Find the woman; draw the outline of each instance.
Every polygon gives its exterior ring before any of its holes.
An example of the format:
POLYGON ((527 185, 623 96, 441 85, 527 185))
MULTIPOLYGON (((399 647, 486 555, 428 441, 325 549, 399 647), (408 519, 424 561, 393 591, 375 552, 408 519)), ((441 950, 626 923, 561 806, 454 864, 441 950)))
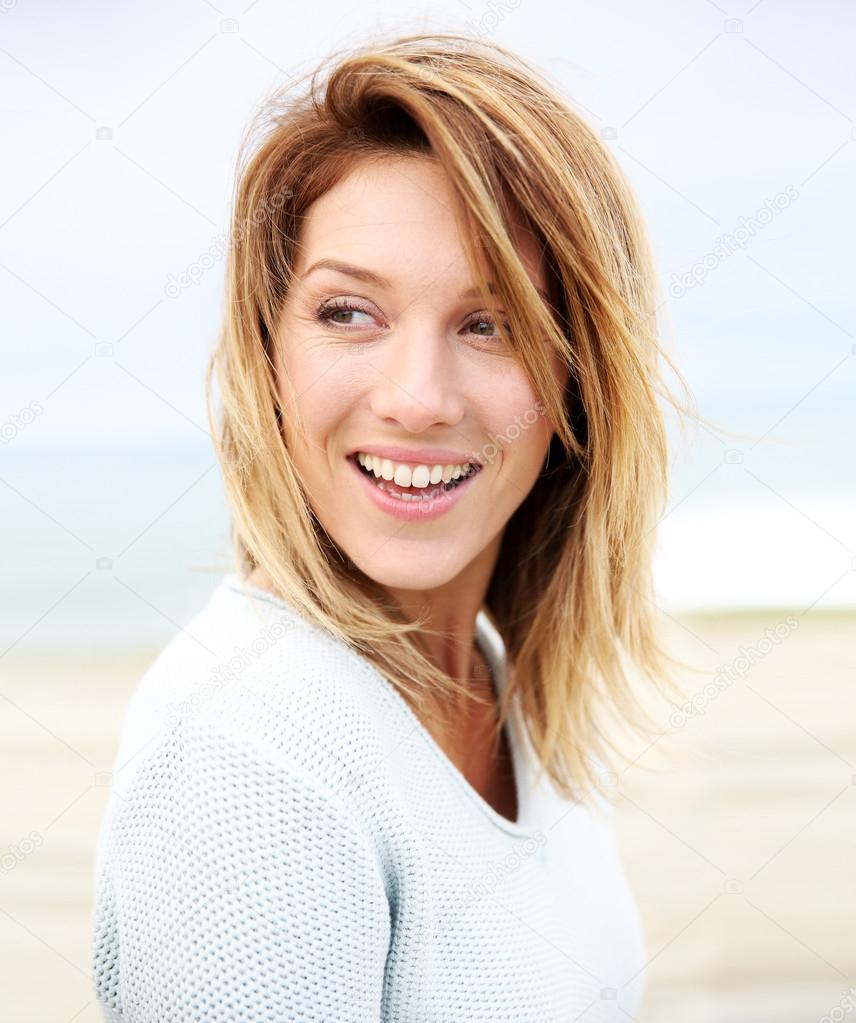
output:
POLYGON ((239 172, 229 264, 226 325, 213 357, 223 409, 212 417, 234 522, 235 563, 196 618, 164 650, 137 687, 124 727, 110 807, 98 846, 94 965, 98 999, 108 1020, 533 1021, 626 1019, 640 1004, 646 961, 639 916, 620 864, 603 787, 608 740, 601 712, 639 720, 630 685, 631 668, 662 686, 666 657, 655 641, 650 599, 651 536, 666 492, 667 448, 661 408, 655 291, 648 248, 633 198, 611 155, 547 83, 511 52, 461 37, 417 35, 337 55, 327 73, 275 101, 239 172))

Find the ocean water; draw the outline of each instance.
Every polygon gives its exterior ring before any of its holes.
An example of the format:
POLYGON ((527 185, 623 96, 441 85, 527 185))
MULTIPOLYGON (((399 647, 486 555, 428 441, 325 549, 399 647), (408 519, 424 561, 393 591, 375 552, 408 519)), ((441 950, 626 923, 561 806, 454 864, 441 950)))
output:
POLYGON ((193 448, 47 450, 26 456, 4 452, 0 506, 3 524, 2 650, 26 648, 125 649, 129 646, 159 646, 190 620, 226 567, 229 559, 228 520, 224 493, 214 455, 204 445, 193 448))

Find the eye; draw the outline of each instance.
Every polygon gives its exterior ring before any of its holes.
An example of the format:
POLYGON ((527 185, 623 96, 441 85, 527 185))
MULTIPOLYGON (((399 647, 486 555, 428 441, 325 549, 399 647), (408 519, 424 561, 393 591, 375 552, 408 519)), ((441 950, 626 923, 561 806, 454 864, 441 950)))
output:
MULTIPOLYGON (((495 341, 500 344, 504 344, 504 341, 499 332, 496 321, 490 318, 490 314, 485 311, 478 314, 466 324, 467 328, 479 327, 480 328, 484 326, 495 329, 495 333, 477 333, 476 336, 490 341, 495 341)), ((503 321, 506 332, 510 333, 510 326, 507 322, 503 321)))
MULTIPOLYGON (((323 325, 346 331, 370 325, 364 322, 354 322, 353 317, 359 313, 372 319, 374 315, 369 309, 365 308, 356 301, 346 297, 342 297, 322 302, 315 311, 314 318, 323 325), (350 321, 344 323, 341 319, 335 320, 334 316, 351 317, 350 321)), ((477 329, 471 335, 488 343, 481 347, 493 347, 504 346, 504 341, 498 330, 496 321, 492 319, 487 311, 482 311, 470 319, 465 326, 465 330, 477 329), (483 327, 488 332, 481 332, 483 327)), ((510 333, 510 325, 504 322, 505 330, 510 333)))
MULTIPOLYGON (((487 313, 481 313, 474 319, 472 319, 465 325, 470 326, 496 326, 496 320, 492 320, 487 313)), ((511 326, 503 321, 503 325, 506 330, 510 332, 511 326)), ((494 336, 484 333, 479 336, 486 339, 494 336)), ((496 338, 500 338, 499 332, 497 329, 496 338)))
POLYGON ((331 317, 340 313, 345 315, 359 313, 371 317, 372 313, 356 304, 351 300, 343 298, 322 303, 316 311, 315 318, 320 323, 346 329, 355 326, 362 326, 366 324, 335 321, 331 317))

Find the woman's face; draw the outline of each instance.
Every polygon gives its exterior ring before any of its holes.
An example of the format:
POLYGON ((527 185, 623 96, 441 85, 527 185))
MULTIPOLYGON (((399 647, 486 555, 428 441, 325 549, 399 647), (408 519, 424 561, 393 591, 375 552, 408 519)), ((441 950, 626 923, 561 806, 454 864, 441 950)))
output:
MULTIPOLYGON (((473 283, 460 242, 444 175, 434 161, 419 157, 397 157, 363 164, 311 206, 305 217, 290 290, 279 325, 277 363, 287 442, 317 518, 331 538, 363 572, 387 588, 425 591, 448 584, 495 553, 504 527, 532 487, 543 466, 552 430, 522 367, 504 348, 496 323, 501 306, 491 315, 469 291, 473 283), (449 491, 443 483, 459 473, 448 468, 476 461, 482 468, 449 491), (372 457, 370 474, 359 463, 365 453, 372 457), (293 420, 298 409, 306 432, 293 420), (292 382, 292 404, 283 374, 292 382)), ((519 236, 518 250, 536 287, 547 288, 537 246, 531 236, 519 236)), ((557 379, 565 379, 565 367, 556 359, 557 379)))

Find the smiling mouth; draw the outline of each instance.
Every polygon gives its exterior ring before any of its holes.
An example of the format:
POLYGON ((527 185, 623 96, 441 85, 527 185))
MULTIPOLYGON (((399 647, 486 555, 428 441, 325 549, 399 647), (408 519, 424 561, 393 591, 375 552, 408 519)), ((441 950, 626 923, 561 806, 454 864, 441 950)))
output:
POLYGON ((408 502, 417 502, 430 501, 438 496, 451 491, 471 479, 481 471, 481 466, 471 465, 470 470, 457 479, 445 484, 429 485, 423 488, 415 487, 404 487, 391 480, 386 480, 381 477, 376 477, 373 471, 360 464, 355 455, 350 455, 347 459, 379 489, 393 497, 408 502))

